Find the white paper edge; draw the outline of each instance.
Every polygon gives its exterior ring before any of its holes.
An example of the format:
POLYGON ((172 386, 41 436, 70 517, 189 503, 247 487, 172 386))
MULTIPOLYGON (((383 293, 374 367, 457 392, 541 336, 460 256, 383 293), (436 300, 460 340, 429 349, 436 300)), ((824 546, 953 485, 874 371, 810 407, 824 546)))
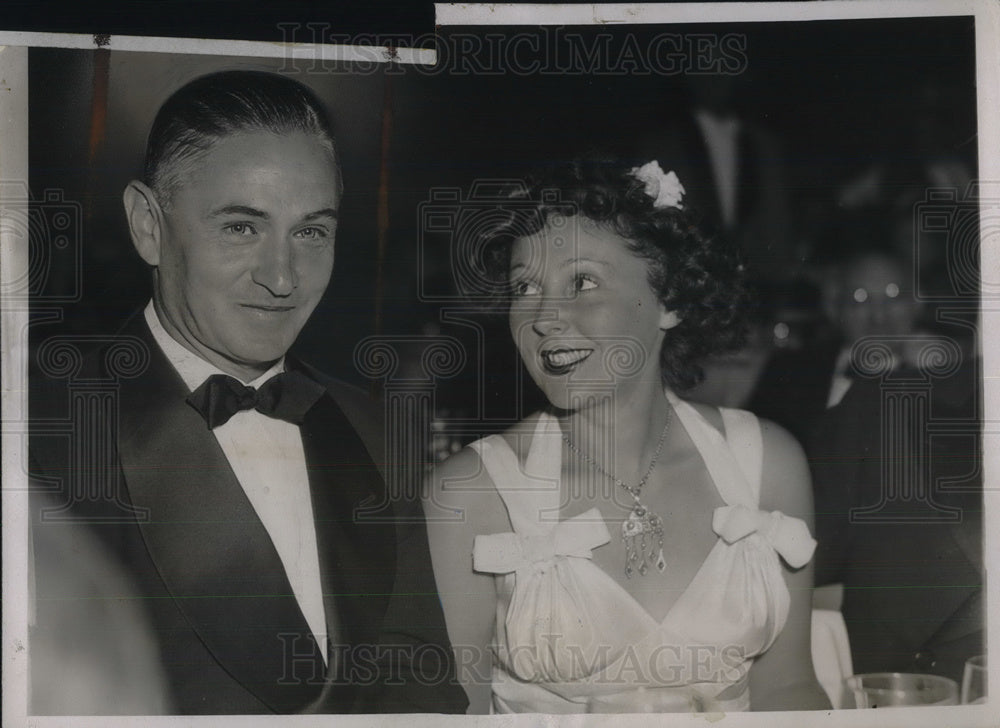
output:
MULTIPOLYGON (((897 709, 887 712, 868 711, 794 712, 758 714, 639 716, 562 716, 544 715, 488 716, 393 715, 385 716, 313 716, 25 717, 27 602, 5 594, 3 605, 3 726, 30 725, 37 728, 143 726, 254 726, 259 725, 332 726, 369 726, 374 723, 413 726, 630 726, 634 725, 723 726, 760 725, 795 728, 805 725, 856 726, 996 726, 1000 712, 996 697, 991 706, 897 709)), ((809 3, 739 3, 596 5, 435 5, 437 25, 556 25, 752 22, 972 15, 976 16, 979 158, 980 179, 997 181, 996 200, 1000 200, 1000 132, 996 111, 1000 97, 998 68, 1000 33, 1000 5, 986 0, 829 0, 809 3)), ((8 435, 23 420, 25 392, 18 378, 25 369, 25 351, 19 335, 27 324, 27 313, 4 306, 0 310, 0 343, 4 352, 2 409, 4 428, 2 505, 6 514, 28 511, 21 464, 26 447, 26 438, 17 438, 19 446, 12 451, 8 435)), ((96 48, 93 35, 0 31, 0 58, 0 139, 27 135, 27 51, 24 45, 77 48, 96 48)), ((288 57, 288 44, 238 41, 110 36, 101 48, 150 52, 288 57)), ((983 340, 984 395, 986 403, 986 425, 984 433, 984 483, 999 483, 1000 413, 1000 336, 983 340)), ((3 519, 3 582, 27 580, 27 523, 3 519)), ((0 179, 27 179, 27 148, 0 143, 0 179)), ((295 53, 311 59, 347 60, 342 49, 361 48, 361 55, 349 59, 373 62, 372 46, 294 45, 295 53)), ((995 608, 1000 601, 1000 583, 987 583, 990 649, 999 644, 995 608)), ((982 278, 1000 285, 1000 249, 983 246, 982 278)), ((10 249, 0 229, 0 275, 22 262, 26 251, 10 249)), ((1000 536, 985 528, 987 572, 998 562, 1000 536)), ((982 331, 1000 331, 1000 305, 986 303, 982 331)), ((987 512, 995 513, 1000 506, 1000 489, 984 488, 987 512)), ((990 673, 990 693, 1000 696, 1000 670, 990 673)), ((425 62, 404 60, 403 48, 398 62, 425 62)))
POLYGON ((841 0, 825 0, 821 2, 655 3, 549 5, 524 3, 475 4, 435 3, 436 22, 438 26, 515 25, 614 25, 672 23, 701 23, 722 22, 715 18, 722 16, 726 21, 755 22, 802 20, 857 19, 959 15, 974 15, 988 3, 977 0, 841 0))
MULTIPOLYGON (((289 59, 298 58, 319 61, 367 62, 435 65, 437 56, 435 50, 420 48, 399 48, 382 45, 340 45, 316 43, 248 41, 232 40, 208 40, 184 38, 148 37, 118 35, 100 36, 76 34, 21 32, 0 30, 0 45, 89 49, 102 48, 113 51, 129 51, 199 55, 219 55, 241 57, 265 57, 289 59)), ((301 38, 307 34, 302 30, 301 38)))

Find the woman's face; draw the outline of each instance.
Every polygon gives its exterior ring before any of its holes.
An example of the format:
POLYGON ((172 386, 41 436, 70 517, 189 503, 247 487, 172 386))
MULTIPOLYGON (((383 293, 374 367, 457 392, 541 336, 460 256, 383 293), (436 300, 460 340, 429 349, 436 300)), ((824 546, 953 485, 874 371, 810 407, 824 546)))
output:
POLYGON ((640 391, 643 385, 660 386, 659 354, 666 330, 679 323, 674 313, 666 311, 649 284, 647 262, 629 251, 624 239, 580 217, 553 220, 540 232, 514 242, 511 253, 510 276, 514 296, 509 315, 512 337, 531 376, 553 405, 565 409, 578 409, 581 397, 614 393, 617 397, 640 391))

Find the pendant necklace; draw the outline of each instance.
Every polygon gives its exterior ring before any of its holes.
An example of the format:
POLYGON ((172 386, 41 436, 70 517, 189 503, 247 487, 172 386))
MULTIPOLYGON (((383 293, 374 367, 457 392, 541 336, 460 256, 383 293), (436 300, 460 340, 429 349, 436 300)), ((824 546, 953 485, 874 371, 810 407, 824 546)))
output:
POLYGON ((662 449, 670 422, 670 412, 668 408, 668 418, 662 431, 652 459, 645 473, 636 486, 630 485, 602 467, 591 457, 576 446, 570 439, 566 433, 562 433, 562 438, 568 447, 587 464, 630 494, 633 500, 633 505, 621 528, 621 535, 626 551, 625 575, 629 579, 635 571, 644 576, 653 564, 661 573, 666 569, 666 563, 663 552, 663 526, 662 519, 643 504, 640 499, 642 489, 646 484, 655 467, 662 449))

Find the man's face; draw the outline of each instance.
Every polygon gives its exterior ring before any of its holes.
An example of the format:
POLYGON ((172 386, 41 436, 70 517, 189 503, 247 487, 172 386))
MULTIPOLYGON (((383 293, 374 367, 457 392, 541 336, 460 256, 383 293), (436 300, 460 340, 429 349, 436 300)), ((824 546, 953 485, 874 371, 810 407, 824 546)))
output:
POLYGON ((905 271, 899 263, 880 254, 872 254, 861 258, 848 267, 844 274, 840 299, 840 323, 847 341, 852 342, 867 336, 891 337, 912 333, 917 312, 917 307, 913 294, 913 288, 905 271))
POLYGON ((224 138, 194 162, 184 184, 175 191, 163 216, 154 295, 159 314, 168 332, 188 348, 226 372, 247 381, 264 372, 290 348, 322 296, 332 273, 339 193, 334 158, 316 137, 301 132, 280 136, 266 132, 244 132, 224 138))

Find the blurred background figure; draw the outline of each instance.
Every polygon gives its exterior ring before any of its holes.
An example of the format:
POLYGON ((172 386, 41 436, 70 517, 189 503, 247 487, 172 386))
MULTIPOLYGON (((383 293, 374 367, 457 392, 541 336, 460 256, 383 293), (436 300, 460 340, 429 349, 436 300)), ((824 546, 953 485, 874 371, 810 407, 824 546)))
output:
POLYGON ((918 369, 900 373, 899 378, 858 378, 839 403, 820 417, 808 440, 816 513, 816 584, 843 584, 842 612, 848 629, 855 672, 927 672, 961 680, 964 661, 985 651, 982 547, 983 529, 981 412, 977 393, 978 361, 967 358, 951 375, 939 378, 920 377, 918 369))
MULTIPOLYGON (((774 324, 776 345, 745 404, 751 410, 786 427, 802 442, 807 441, 809 433, 825 410, 838 404, 853 384, 857 375, 852 360, 852 350, 857 342, 867 337, 877 337, 891 348, 895 367, 916 365, 912 336, 920 330, 921 305, 915 296, 912 268, 890 247, 865 240, 859 246, 855 238, 846 241, 840 258, 817 263, 813 317, 800 316, 799 336, 792 338, 793 328, 787 323, 774 324)), ((780 317, 786 320, 797 312, 793 310, 780 317)))
POLYGON ((685 203, 699 213, 702 224, 722 233, 739 243, 745 253, 751 278, 787 280, 796 270, 796 253, 793 249, 789 191, 785 170, 785 150, 766 122, 767 111, 752 103, 753 80, 749 72, 727 73, 721 62, 717 64, 721 72, 686 75, 680 93, 664 94, 657 102, 663 123, 638 143, 635 155, 637 159, 655 159, 679 175, 686 192, 685 203))
MULTIPOLYGON (((640 139, 633 153, 636 158, 656 159, 678 174, 686 191, 685 204, 696 212, 704 228, 735 241, 743 251, 752 288, 785 293, 799 274, 803 252, 795 248, 788 179, 785 168, 786 151, 775 133, 768 127, 766 108, 754 102, 754 80, 751 72, 727 73, 721 57, 713 59, 721 72, 685 75, 683 85, 671 94, 664 92, 654 105, 664 123, 640 139)), ((751 312, 751 328, 747 343, 741 350, 705 362, 706 380, 690 393, 694 400, 717 405, 744 406, 771 348, 769 313, 758 308, 751 312)))
POLYGON ((29 713, 36 715, 157 715, 170 713, 170 699, 154 635, 135 587, 118 561, 83 523, 50 523, 38 528, 41 508, 33 514, 29 582, 34 587, 30 596, 32 611, 29 624, 30 674, 29 713))
POLYGON ((959 105, 963 89, 953 83, 932 75, 923 79, 918 88, 906 90, 914 99, 914 110, 883 154, 842 184, 836 194, 837 205, 842 209, 855 210, 878 208, 893 210, 908 208, 921 199, 927 187, 964 189, 975 176, 969 158, 975 137, 962 136, 969 133, 955 120, 955 110, 959 105))

